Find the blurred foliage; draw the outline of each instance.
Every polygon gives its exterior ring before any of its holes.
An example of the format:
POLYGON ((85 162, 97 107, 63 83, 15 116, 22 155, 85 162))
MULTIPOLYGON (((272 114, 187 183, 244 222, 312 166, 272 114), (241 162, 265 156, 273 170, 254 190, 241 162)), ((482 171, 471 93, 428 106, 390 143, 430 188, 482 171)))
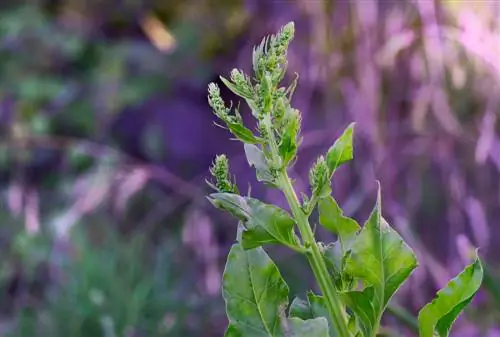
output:
MULTIPOLYGON (((234 237, 234 224, 222 218, 200 229, 188 229, 186 213, 204 207, 202 182, 214 154, 210 145, 227 146, 231 164, 246 190, 246 160, 231 155, 232 142, 220 143, 228 135, 212 126, 206 98, 206 85, 217 74, 229 74, 228 65, 249 64, 241 59, 263 35, 295 19, 298 37, 290 53, 290 68, 302 73, 299 94, 293 101, 303 113, 305 126, 304 147, 293 173, 299 183, 313 162, 309 154, 323 151, 348 122, 358 121, 357 157, 349 173, 339 170, 333 187, 336 198, 350 216, 365 219, 367 199, 372 197, 374 176, 380 176, 387 216, 425 261, 400 301, 413 307, 430 297, 441 281, 463 264, 455 241, 458 234, 465 234, 489 256, 492 277, 487 285, 491 295, 467 314, 483 331, 498 322, 496 262, 500 252, 493 244, 500 237, 493 224, 499 214, 500 141, 498 123, 499 44, 498 6, 489 1, 308 1, 216 0, 128 1, 28 0, 0 4, 0 159, 1 244, 0 281, 2 300, 0 326, 15 336, 69 336, 185 336, 189 335, 220 336, 226 323, 219 296, 200 291, 206 262, 202 253, 191 256, 202 241, 187 244, 181 233, 211 238, 222 256, 234 237), (102 332, 111 322, 114 333, 102 332), (61 241, 69 250, 58 251, 61 241), (193 293, 193 298, 182 297, 181 293, 193 293)), ((292 292, 308 288, 302 275, 296 274, 297 258, 278 252, 284 273, 297 281, 291 284, 292 292)), ((249 177, 254 195, 262 193, 249 177)), ((280 199, 272 193, 263 197, 280 199)))

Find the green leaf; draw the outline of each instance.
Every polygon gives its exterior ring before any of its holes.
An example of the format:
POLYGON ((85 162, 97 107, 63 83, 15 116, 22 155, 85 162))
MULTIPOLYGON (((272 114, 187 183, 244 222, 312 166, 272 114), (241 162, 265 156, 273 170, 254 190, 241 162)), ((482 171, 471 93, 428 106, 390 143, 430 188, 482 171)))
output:
POLYGON ((374 295, 374 287, 372 286, 359 291, 352 291, 341 293, 342 298, 344 303, 351 309, 362 324, 363 335, 367 336, 371 336, 373 331, 377 328, 379 318, 375 308, 372 302, 374 295))
POLYGON ((280 308, 287 308, 289 288, 283 279, 277 267, 262 248, 246 250, 239 244, 234 244, 229 253, 223 277, 223 295, 226 305, 226 310, 230 324, 225 336, 231 337, 242 336, 267 337, 279 337, 284 336, 282 329, 283 324, 280 308))
POLYGON ((247 160, 250 166, 255 167, 256 171, 257 180, 263 182, 270 184, 274 186, 274 177, 270 171, 268 167, 267 161, 262 150, 255 145, 251 144, 244 144, 244 148, 247 160))
POLYGON ((319 317, 313 319, 303 320, 299 318, 289 318, 288 322, 290 330, 286 335, 288 337, 329 337, 329 333, 328 324, 327 320, 323 317, 319 317))
POLYGON ((235 325, 230 324, 227 329, 225 333, 224 337, 243 337, 243 335, 239 329, 235 327, 235 325))
POLYGON ((246 144, 258 144, 262 142, 262 140, 254 135, 252 131, 244 126, 242 124, 238 123, 227 122, 226 124, 231 133, 238 139, 246 144))
POLYGON ((380 318, 391 297, 417 266, 417 260, 413 252, 394 229, 393 230, 381 215, 381 197, 379 188, 376 204, 367 222, 359 234, 355 238, 345 259, 345 273, 362 280, 366 287, 363 291, 351 292, 347 294, 357 306, 362 306, 355 312, 364 324, 366 329, 371 332, 378 327, 380 318), (361 310, 369 310, 364 317, 359 316, 361 310), (373 308, 374 316, 369 308, 370 304, 373 308))
POLYGON ((348 291, 352 290, 356 285, 352 276, 344 272, 344 267, 346 258, 350 252, 344 252, 340 241, 336 241, 325 246, 323 250, 323 257, 329 271, 334 280, 336 288, 340 291, 348 291))
POLYGON ((300 140, 297 139, 300 129, 300 115, 298 111, 294 109, 290 109, 287 117, 287 122, 283 132, 279 146, 279 151, 280 155, 283 160, 285 166, 287 166, 296 156, 300 140))
POLYGON ((308 300, 306 301, 299 298, 298 297, 294 299, 290 307, 290 317, 296 317, 301 319, 306 320, 322 317, 327 318, 331 336, 334 336, 335 331, 334 331, 332 323, 330 320, 330 316, 325 304, 323 296, 318 296, 311 292, 307 293, 308 300))
POLYGON ((320 199, 318 206, 320 224, 334 234, 337 235, 341 243, 343 252, 346 251, 350 243, 355 237, 360 228, 359 224, 354 219, 344 216, 342 210, 333 197, 330 196, 326 198, 320 199))
POLYGON ((230 193, 214 193, 210 195, 209 199, 215 207, 226 211, 237 218, 241 220, 245 228, 242 234, 242 246, 246 249, 251 249, 269 243, 280 243, 288 246, 292 248, 298 247, 295 234, 293 230, 294 221, 287 212, 277 206, 266 204, 257 199, 245 197, 230 193))
POLYGON ((314 318, 314 314, 312 312, 309 302, 302 299, 298 297, 295 297, 290 306, 290 314, 289 312, 290 317, 297 317, 305 320, 309 319, 314 318))
POLYGON ((355 123, 351 123, 345 130, 343 133, 328 150, 326 158, 330 173, 332 175, 338 167, 344 163, 349 161, 353 159, 353 132, 355 123))
POLYGON ((425 306, 419 313, 418 319, 419 323, 419 337, 432 337, 436 336, 443 337, 448 336, 452 325, 459 315, 470 302, 479 289, 483 279, 483 268, 479 257, 476 257, 475 261, 469 265, 457 276, 448 283, 445 288, 441 289, 433 301, 425 306))

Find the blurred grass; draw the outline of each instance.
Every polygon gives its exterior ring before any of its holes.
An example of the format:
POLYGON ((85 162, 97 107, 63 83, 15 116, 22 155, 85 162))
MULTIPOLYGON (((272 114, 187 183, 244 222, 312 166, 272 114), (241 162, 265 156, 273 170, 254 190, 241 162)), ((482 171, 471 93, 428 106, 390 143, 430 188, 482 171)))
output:
MULTIPOLYGON (((288 1, 127 1, 118 6, 109 0, 88 2, 75 0, 54 2, 24 1, 0 7, 0 201, 2 221, 0 228, 0 282, 2 299, 0 329, 14 336, 221 336, 226 325, 221 297, 206 290, 207 268, 219 276, 226 251, 234 237, 235 225, 204 209, 203 187, 206 165, 200 157, 212 158, 210 143, 217 143, 217 150, 233 149, 224 132, 213 133, 205 95, 206 83, 234 67, 248 67, 251 46, 289 20, 296 20, 297 37, 290 52, 290 70, 302 74, 294 101, 303 113, 306 125, 304 146, 293 174, 304 191, 312 154, 327 148, 338 130, 351 121, 358 122, 356 159, 348 171, 339 171, 334 182, 334 195, 346 208, 346 213, 362 222, 370 208, 375 177, 381 180, 387 217, 420 254, 423 264, 397 301, 415 311, 447 277, 463 267, 455 237, 466 234, 490 262, 491 276, 485 281, 486 300, 477 302, 458 331, 470 326, 485 331, 498 324, 500 281, 496 275, 499 250, 494 244, 500 237, 494 225, 499 213, 500 140, 498 123, 499 103, 499 6, 493 1, 288 1), (186 132, 198 121, 203 132, 186 132), (196 210, 204 215, 190 222, 189 218, 196 210), (124 126, 117 137, 114 130, 123 122, 124 126)), ((294 255, 279 251, 275 253, 294 294, 299 294, 311 284, 301 271, 305 264, 294 255)), ((229 153, 233 166, 254 181, 244 159, 229 153)), ((256 196, 279 201, 279 194, 260 195, 255 185, 256 196)))

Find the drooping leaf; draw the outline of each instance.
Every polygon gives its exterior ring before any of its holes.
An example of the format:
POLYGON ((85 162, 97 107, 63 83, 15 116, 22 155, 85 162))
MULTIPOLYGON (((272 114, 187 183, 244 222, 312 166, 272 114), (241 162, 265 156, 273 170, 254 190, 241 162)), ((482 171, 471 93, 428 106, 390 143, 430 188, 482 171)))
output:
POLYGON ((338 167, 344 163, 353 159, 353 137, 354 123, 351 123, 345 130, 343 133, 328 150, 326 158, 331 176, 338 167))
MULTIPOLYGON (((362 302, 372 306, 376 319, 368 324, 365 317, 359 317, 364 324, 366 329, 377 329, 381 315, 391 297, 417 266, 416 256, 395 230, 393 230, 381 215, 381 197, 379 188, 376 204, 366 224, 352 243, 349 253, 346 257, 344 271, 348 274, 362 280, 366 288, 362 291, 352 292, 347 295, 353 298, 363 298, 362 302), (371 286, 374 290, 369 290, 371 286)), ((373 315, 369 315, 369 320, 373 319, 373 315)))
POLYGON ((277 267, 262 248, 246 250, 238 243, 233 245, 229 253, 223 276, 223 295, 226 305, 226 310, 230 324, 226 333, 227 337, 247 336, 262 337, 280 337, 284 336, 282 328, 283 324, 279 308, 286 308, 288 304, 288 297, 289 289, 282 277, 277 267))
POLYGON ((239 123, 235 123, 229 122, 228 121, 227 126, 231 133, 238 139, 246 144, 258 144, 262 142, 261 138, 256 137, 252 131, 241 124, 239 123))
POLYGON ((307 320, 303 320, 299 318, 293 317, 288 320, 290 330, 286 335, 286 337, 329 337, 329 333, 328 322, 324 317, 320 317, 312 319, 307 320))
POLYGON ((250 166, 255 167, 256 171, 257 180, 263 182, 267 183, 274 186, 274 178, 270 171, 268 167, 267 161, 262 150, 255 145, 251 144, 245 144, 244 148, 247 160, 250 166))
POLYGON ((453 323, 464 309, 470 302, 479 289, 483 279, 483 268, 479 257, 476 257, 475 261, 469 265, 457 276, 448 283, 445 288, 441 289, 433 301, 422 308, 418 315, 419 327, 419 337, 433 337, 435 336, 444 337, 448 336, 453 323))
POLYGON ((209 198, 213 205, 229 213, 242 221, 245 228, 242 234, 242 246, 246 249, 254 248, 269 243, 280 243, 292 247, 297 247, 296 235, 293 230, 294 221, 288 213, 277 206, 266 204, 257 199, 245 197, 230 193, 212 193, 209 198))
POLYGON ((320 200, 318 206, 320 224, 334 234, 338 236, 344 252, 346 251, 349 244, 355 237, 360 228, 359 224, 354 219, 344 216, 342 210, 332 196, 320 200))

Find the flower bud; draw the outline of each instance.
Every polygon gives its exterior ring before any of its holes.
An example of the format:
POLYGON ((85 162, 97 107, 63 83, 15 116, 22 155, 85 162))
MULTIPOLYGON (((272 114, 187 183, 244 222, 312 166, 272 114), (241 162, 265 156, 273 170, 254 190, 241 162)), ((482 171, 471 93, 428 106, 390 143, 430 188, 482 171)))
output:
POLYGON ((245 75, 243 71, 237 69, 233 69, 231 72, 230 77, 238 94, 242 97, 247 99, 251 99, 255 96, 254 95, 253 89, 249 77, 245 75))
POLYGON ((217 155, 212 165, 210 168, 210 172, 215 179, 215 184, 209 183, 209 185, 220 192, 227 193, 236 193, 238 192, 237 188, 235 184, 231 182, 230 178, 229 169, 229 164, 226 155, 222 154, 221 155, 217 155))
POLYGON ((320 156, 315 163, 311 169, 309 174, 309 178, 311 187, 314 194, 319 195, 325 188, 328 184, 329 178, 329 172, 327 164, 323 156, 320 156))
POLYGON ((224 121, 228 121, 230 117, 229 114, 229 110, 225 105, 224 101, 220 95, 220 88, 213 82, 208 85, 208 100, 209 104, 212 108, 215 115, 224 121))

